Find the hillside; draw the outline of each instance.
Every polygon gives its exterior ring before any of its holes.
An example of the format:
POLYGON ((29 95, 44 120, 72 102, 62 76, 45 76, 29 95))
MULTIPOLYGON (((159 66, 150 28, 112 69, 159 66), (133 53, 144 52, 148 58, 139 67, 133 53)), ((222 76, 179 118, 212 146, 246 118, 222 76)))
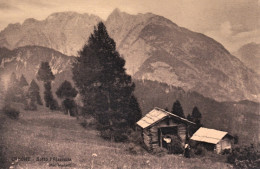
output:
MULTIPOLYGON (((111 14, 105 22, 109 33, 115 40, 117 44, 117 48, 126 61, 126 68, 128 73, 132 75, 135 79, 146 79, 166 83, 170 85, 181 87, 186 90, 193 90, 205 96, 220 101, 237 101, 247 99, 255 101, 259 101, 260 87, 260 78, 258 74, 249 69, 238 59, 229 53, 221 44, 210 38, 202 34, 193 32, 179 26, 166 18, 149 13, 145 14, 131 15, 116 9, 111 14)), ((36 45, 43 46, 54 49, 68 55, 77 55, 77 51, 84 45, 97 22, 101 20, 98 16, 84 14, 80 14, 73 12, 63 12, 53 14, 41 21, 30 19, 25 20, 23 24, 11 24, 0 33, 0 46, 12 49, 20 46, 31 45, 36 45)))
POLYGON ((250 43, 246 44, 241 47, 240 47, 238 51, 233 54, 238 57, 245 65, 253 70, 259 74, 260 74, 260 44, 254 43, 250 43))
MULTIPOLYGON (((208 98, 194 91, 186 91, 179 87, 178 88, 167 84, 154 81, 145 80, 144 82, 140 80, 134 80, 136 85, 135 95, 137 96, 140 105, 143 113, 143 115, 148 112, 154 107, 159 107, 163 108, 167 107, 171 109, 173 103, 177 98, 181 101, 186 115, 191 112, 194 106, 198 106, 203 115, 203 123, 208 127, 225 130, 230 132, 233 134, 238 134, 243 141, 248 137, 252 137, 251 141, 254 142, 260 141, 259 132, 254 132, 259 130, 258 124, 259 118, 259 111, 260 107, 259 104, 252 102, 218 102, 213 99, 208 98), (248 127, 251 129, 247 131, 248 127)), ((70 57, 48 48, 35 46, 27 46, 25 47, 21 47, 14 50, 9 50, 5 48, 1 48, 0 50, 2 61, 1 68, 2 66, 3 71, 1 71, 5 80, 13 71, 19 76, 23 73, 29 83, 33 77, 34 79, 40 65, 41 61, 46 61, 50 62, 50 66, 56 77, 52 85, 54 93, 58 87, 64 80, 68 80, 72 82, 71 65, 75 57, 70 57)), ((41 94, 43 99, 43 88, 42 83, 38 82, 41 88, 41 94)))
POLYGON ((145 81, 135 80, 136 87, 135 94, 138 99, 141 108, 144 115, 155 107, 167 108, 171 110, 173 103, 177 100, 179 100, 183 108, 185 115, 186 116, 191 113, 194 106, 197 106, 202 114, 202 124, 206 127, 227 131, 232 135, 238 135, 241 143, 256 143, 260 142, 260 130, 259 126, 260 116, 259 112, 260 108, 260 104, 253 102, 249 101, 231 102, 218 102, 212 99, 205 97, 197 92, 191 91, 185 91, 181 88, 179 88, 162 83, 155 82, 146 80, 145 81), (250 138, 250 141, 247 139, 250 138))
POLYGON ((41 62, 46 61, 50 63, 50 66, 56 78, 53 84, 54 88, 57 88, 65 79, 69 80, 71 78, 66 78, 65 74, 71 77, 71 64, 74 58, 75 57, 70 57, 63 54, 52 49, 44 47, 36 46, 27 46, 23 47, 20 47, 13 50, 9 50, 5 48, 0 48, 0 59, 2 71, 1 70, 1 75, 6 85, 8 81, 10 75, 13 71, 18 77, 23 73, 29 84, 29 82, 34 78, 36 78, 36 74, 40 66, 41 62))
POLYGON ((151 14, 130 15, 126 13, 115 10, 107 19, 106 24, 111 35, 117 42, 119 50, 123 55, 126 60, 126 67, 129 73, 134 75, 134 79, 146 79, 166 83, 170 85, 179 86, 186 90, 192 90, 211 98, 221 101, 249 99, 256 100, 260 90, 259 76, 246 67, 235 57, 230 54, 221 44, 210 38, 202 34, 190 31, 175 24, 166 18, 151 14))
POLYGON ((132 154, 128 151, 129 143, 114 143, 101 139, 96 131, 90 128, 86 129, 83 128, 76 119, 65 115, 60 112, 52 112, 42 107, 36 112, 29 112, 22 111, 19 121, 11 120, 0 113, 0 132, 2 133, 2 137, 0 137, 0 161, 4 157, 8 162, 0 166, 0 168, 8 168, 11 164, 11 159, 15 157, 30 157, 30 161, 25 161, 21 160, 11 165, 15 168, 42 168, 40 169, 59 168, 58 164, 62 167, 83 169, 88 168, 107 168, 105 169, 124 168, 128 169, 133 168, 139 169, 178 168, 195 168, 206 169, 210 168, 215 169, 219 168, 226 169, 233 168, 228 164, 216 161, 222 161, 211 155, 214 157, 209 156, 200 158, 194 158, 188 159, 175 155, 166 155, 160 158, 143 151, 138 152, 138 154, 132 154), (67 159, 71 159, 71 161, 60 161, 48 160, 53 157, 67 159))

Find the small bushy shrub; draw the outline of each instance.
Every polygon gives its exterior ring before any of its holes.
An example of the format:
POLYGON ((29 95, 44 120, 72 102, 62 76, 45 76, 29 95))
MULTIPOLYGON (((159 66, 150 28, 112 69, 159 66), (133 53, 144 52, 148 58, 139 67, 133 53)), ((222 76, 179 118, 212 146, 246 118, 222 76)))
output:
POLYGON ((171 141, 172 139, 169 149, 170 147, 170 153, 177 154, 182 154, 184 152, 184 148, 182 144, 182 142, 180 138, 181 137, 175 136, 171 136, 171 141))
POLYGON ((132 130, 130 134, 128 136, 128 141, 135 144, 140 145, 144 144, 143 143, 143 141, 140 131, 134 131, 132 130))
POLYGON ((257 149, 253 144, 249 146, 237 147, 235 147, 230 154, 230 155, 227 156, 227 162, 234 165, 235 168, 240 169, 258 169, 260 165, 260 154, 259 149, 257 149))
POLYGON ((100 131, 100 135, 103 139, 107 140, 110 140, 111 138, 111 134, 109 130, 102 130, 100 131))
POLYGON ((0 162, 1 166, 0 164, 0 169, 4 169, 9 168, 8 165, 9 167, 8 160, 9 159, 7 159, 3 149, 3 147, 4 146, 0 145, 0 162))
POLYGON ((9 118, 14 119, 18 119, 19 118, 19 114, 20 114, 19 110, 15 110, 17 109, 10 107, 9 105, 5 105, 7 106, 4 106, 3 111, 9 118))
POLYGON ((34 101, 30 100, 28 104, 27 100, 26 103, 24 105, 24 110, 28 110, 33 111, 37 110, 37 106, 34 101))
POLYGON ((108 140, 109 140, 117 142, 126 142, 128 139, 127 133, 126 133, 121 130, 113 130, 113 131, 109 129, 104 129, 106 130, 100 130, 100 135, 103 139, 108 140))
POLYGON ((235 134, 234 137, 234 144, 238 144, 239 142, 239 136, 235 134))
POLYGON ((80 124, 83 128, 87 128, 87 122, 85 121, 81 122, 80 124))
POLYGON ((144 154, 145 150, 139 145, 132 143, 131 143, 127 146, 126 151, 133 155, 142 154, 144 154))
POLYGON ((168 150, 164 148, 160 147, 157 148, 152 151, 152 154, 158 156, 158 157, 162 157, 168 154, 168 150))
POLYGON ((78 112, 77 114, 77 106, 74 100, 70 99, 65 99, 62 103, 62 108, 65 114, 68 114, 69 111, 71 117, 72 115, 73 117, 77 116, 78 112))
POLYGON ((53 110, 60 110, 59 104, 58 104, 57 100, 53 99, 54 100, 50 101, 49 105, 50 103, 50 109, 53 110))
POLYGON ((82 127, 87 128, 96 128, 97 124, 96 119, 90 116, 91 117, 85 118, 78 118, 78 120, 79 120, 82 127))
POLYGON ((195 154, 195 150, 196 149, 192 148, 190 150, 190 157, 192 158, 196 156, 195 154))
POLYGON ((121 133, 123 132, 119 130, 117 131, 116 131, 112 134, 114 134, 114 141, 117 142, 124 142, 128 140, 128 137, 126 133, 121 133))
POLYGON ((203 156, 205 155, 207 151, 205 147, 201 145, 198 145, 195 150, 194 152, 196 155, 203 156))
POLYGON ((221 154, 224 155, 232 153, 231 152, 231 150, 229 149, 224 149, 221 154))

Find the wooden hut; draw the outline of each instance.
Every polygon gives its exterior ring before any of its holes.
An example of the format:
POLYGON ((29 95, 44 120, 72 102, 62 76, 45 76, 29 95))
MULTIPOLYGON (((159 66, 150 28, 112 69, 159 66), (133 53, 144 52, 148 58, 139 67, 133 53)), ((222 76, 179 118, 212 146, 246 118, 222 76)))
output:
POLYGON ((232 136, 228 134, 228 132, 212 129, 201 127, 192 135, 191 140, 201 144, 205 146, 208 150, 210 150, 214 151, 219 154, 220 153, 224 150, 227 149, 231 149, 232 147, 232 142, 233 138, 232 136))
POLYGON ((146 147, 149 151, 151 151, 160 147, 162 147, 167 148, 167 144, 172 141, 171 139, 177 136, 180 139, 183 146, 185 145, 186 137, 186 130, 188 125, 195 125, 195 123, 164 110, 156 107, 137 122, 137 124, 141 130, 143 141, 146 147))

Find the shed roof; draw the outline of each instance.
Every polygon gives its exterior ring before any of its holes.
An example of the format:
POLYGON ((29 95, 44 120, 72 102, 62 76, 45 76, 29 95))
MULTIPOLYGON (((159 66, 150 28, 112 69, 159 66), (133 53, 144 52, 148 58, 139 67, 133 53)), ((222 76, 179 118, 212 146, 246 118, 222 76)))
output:
POLYGON ((228 134, 228 132, 216 130, 215 129, 211 129, 202 127, 200 127, 193 135, 191 138, 191 140, 193 140, 203 142, 214 144, 217 144, 222 138, 228 134))
POLYGON ((153 110, 148 113, 141 119, 137 122, 138 125, 143 128, 146 128, 160 121, 161 120, 162 120, 167 117, 170 116, 174 117, 182 121, 184 121, 191 124, 196 124, 186 119, 171 113, 162 109, 155 107, 153 110))

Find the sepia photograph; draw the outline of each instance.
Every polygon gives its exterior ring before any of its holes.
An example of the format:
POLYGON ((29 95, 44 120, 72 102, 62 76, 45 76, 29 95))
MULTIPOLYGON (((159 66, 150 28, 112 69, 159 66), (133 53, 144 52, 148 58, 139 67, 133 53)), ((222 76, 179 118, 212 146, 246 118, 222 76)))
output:
POLYGON ((0 0, 0 169, 172 169, 260 169, 260 0, 0 0))

